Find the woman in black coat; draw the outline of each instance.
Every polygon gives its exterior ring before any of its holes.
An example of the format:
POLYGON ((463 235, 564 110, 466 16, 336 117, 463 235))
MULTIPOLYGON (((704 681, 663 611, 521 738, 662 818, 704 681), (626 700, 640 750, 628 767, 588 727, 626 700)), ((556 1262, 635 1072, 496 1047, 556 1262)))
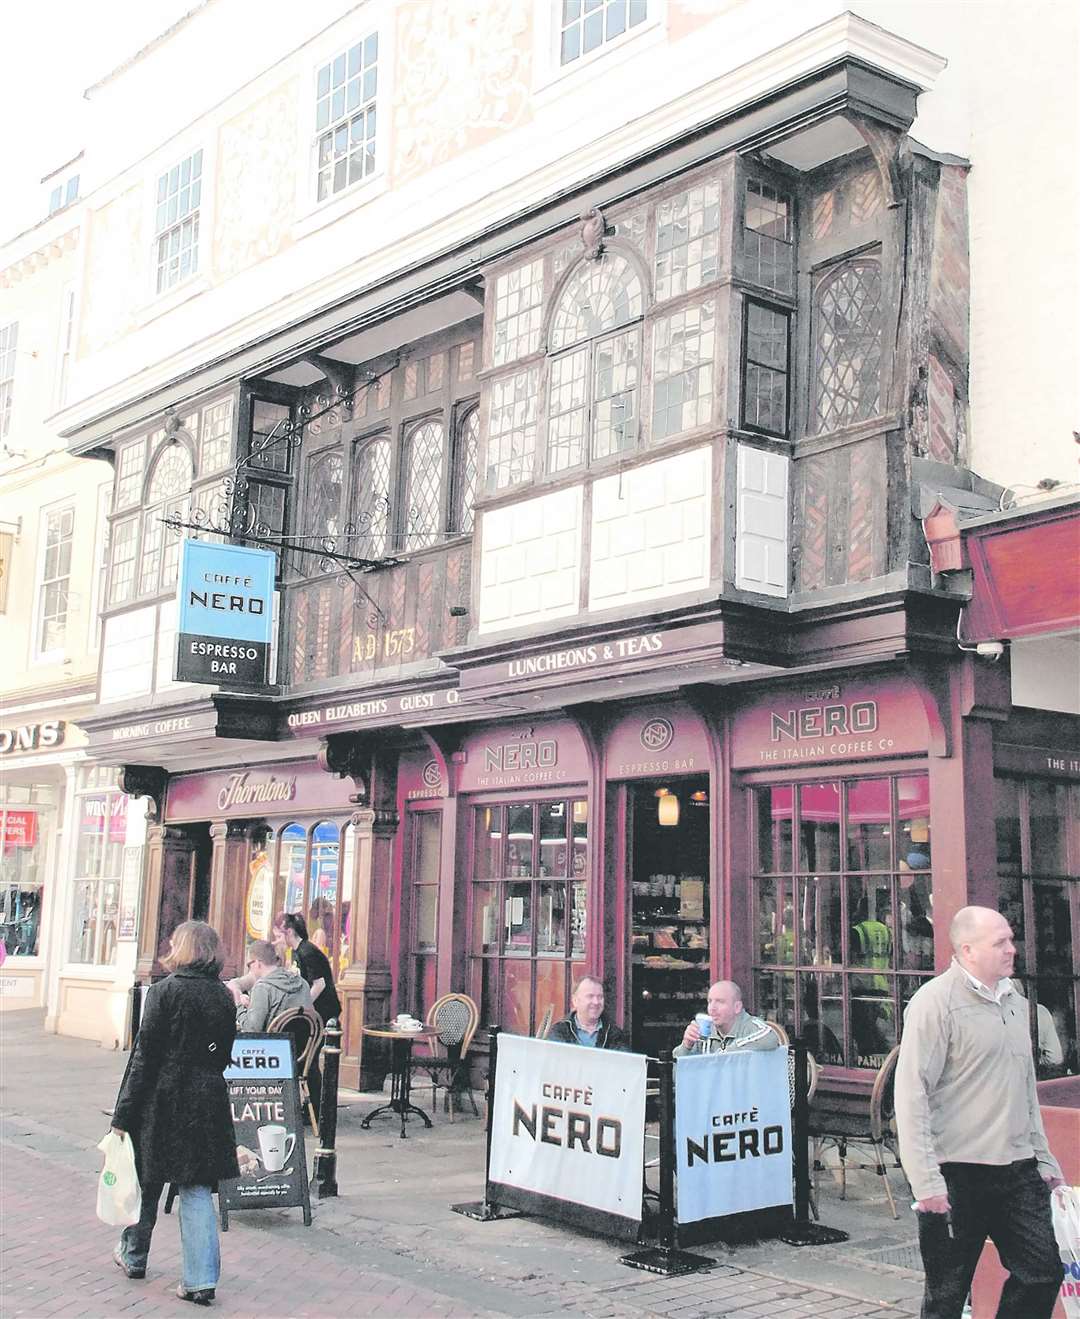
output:
POLYGON ((169 1181, 179 1188, 182 1276, 176 1295, 195 1304, 210 1305, 220 1274, 219 1242, 212 1193, 220 1179, 238 1176, 235 1135, 223 1072, 229 1063, 235 1034, 235 1004, 219 978, 223 961, 218 933, 203 921, 181 923, 172 936, 170 952, 162 962, 173 974, 151 986, 146 995, 138 1035, 114 1110, 113 1128, 132 1135, 142 1196, 142 1213, 138 1223, 124 1230, 113 1257, 129 1278, 143 1278, 163 1184, 169 1181))

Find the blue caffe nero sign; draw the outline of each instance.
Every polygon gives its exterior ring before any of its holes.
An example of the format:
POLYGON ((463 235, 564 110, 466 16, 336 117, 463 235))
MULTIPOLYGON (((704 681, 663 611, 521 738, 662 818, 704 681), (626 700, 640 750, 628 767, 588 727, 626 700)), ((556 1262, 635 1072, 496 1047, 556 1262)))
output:
POLYGON ((184 539, 180 574, 176 680, 180 681, 250 687, 268 684, 273 612, 276 557, 273 551, 184 539))

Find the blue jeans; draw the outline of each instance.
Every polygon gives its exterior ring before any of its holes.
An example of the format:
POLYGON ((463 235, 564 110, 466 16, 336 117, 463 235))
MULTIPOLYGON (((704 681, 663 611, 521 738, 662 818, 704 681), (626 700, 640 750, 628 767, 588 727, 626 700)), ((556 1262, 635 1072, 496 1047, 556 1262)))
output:
MULTIPOLYGON (((217 1221, 210 1188, 206 1186, 180 1186, 179 1191, 179 1215, 182 1255, 182 1286, 190 1291, 216 1288, 220 1275, 220 1256, 217 1221)), ((142 1207, 139 1222, 122 1230, 119 1254, 129 1269, 145 1270, 163 1187, 162 1183, 148 1183, 142 1187, 142 1207)))
POLYGON ((925 1270, 925 1290, 921 1319, 959 1319, 981 1251, 988 1235, 997 1248, 1002 1263, 1008 1272, 997 1311, 997 1319, 1049 1319, 1061 1284, 1062 1269, 1051 1220, 1050 1195, 1033 1158, 1003 1166, 948 1163, 940 1165, 951 1207, 949 1216, 918 1212, 920 1246, 925 1270))

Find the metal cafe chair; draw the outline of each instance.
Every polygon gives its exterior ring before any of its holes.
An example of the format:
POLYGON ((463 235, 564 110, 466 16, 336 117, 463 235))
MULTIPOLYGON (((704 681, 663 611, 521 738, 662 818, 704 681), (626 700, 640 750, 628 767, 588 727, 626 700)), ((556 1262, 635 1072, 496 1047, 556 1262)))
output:
POLYGON ((542 1040, 547 1040, 552 1024, 554 1012, 554 1006, 549 1004, 542 1016, 536 1030, 534 1038, 542 1040))
POLYGON ((431 1054, 414 1055, 410 1062, 410 1073, 424 1073, 427 1079, 421 1081, 421 1087, 430 1084, 432 1092, 432 1113, 436 1107, 438 1087, 444 1089, 444 1111, 449 1111, 450 1121, 454 1120, 454 1096, 464 1091, 468 1094, 474 1114, 479 1115, 469 1079, 468 1051, 478 1026, 479 1014, 476 1004, 467 994, 449 993, 438 999, 427 1012, 427 1024, 437 1030, 437 1037, 429 1043, 431 1054))
POLYGON ((318 1140, 319 1134, 318 1122, 310 1094, 309 1073, 323 1035, 323 1026, 318 1016, 312 1008, 298 1007, 281 1012, 267 1026, 268 1033, 288 1034, 293 1040, 299 1083, 301 1106, 307 1111, 314 1137, 318 1140))
POLYGON ((898 1219, 898 1214, 889 1178, 889 1168, 901 1169, 897 1148, 894 1094, 894 1076, 899 1050, 897 1045, 888 1053, 875 1076, 868 1106, 864 1100, 810 1111, 810 1133, 814 1141, 814 1200, 817 1194, 817 1177, 822 1168, 821 1156, 826 1146, 832 1143, 837 1149, 841 1174, 841 1199, 846 1198, 849 1146, 869 1146, 873 1152, 873 1162, 850 1163, 851 1168, 873 1171, 882 1178, 893 1219, 898 1219))

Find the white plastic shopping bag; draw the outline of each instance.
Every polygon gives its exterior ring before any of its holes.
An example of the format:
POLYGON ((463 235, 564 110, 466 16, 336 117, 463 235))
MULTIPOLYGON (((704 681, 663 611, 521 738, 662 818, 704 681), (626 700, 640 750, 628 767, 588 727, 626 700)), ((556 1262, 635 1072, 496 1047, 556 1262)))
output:
POLYGON ((141 1193, 136 1171, 132 1141, 127 1134, 111 1130, 96 1146, 104 1155, 104 1165, 99 1178, 97 1198, 97 1216, 102 1222, 116 1226, 128 1226, 137 1222, 141 1212, 141 1193))
POLYGON ((1061 1304, 1067 1319, 1080 1319, 1080 1187, 1060 1186, 1052 1193, 1051 1202, 1054 1229, 1063 1268, 1063 1279, 1060 1294, 1061 1304))

